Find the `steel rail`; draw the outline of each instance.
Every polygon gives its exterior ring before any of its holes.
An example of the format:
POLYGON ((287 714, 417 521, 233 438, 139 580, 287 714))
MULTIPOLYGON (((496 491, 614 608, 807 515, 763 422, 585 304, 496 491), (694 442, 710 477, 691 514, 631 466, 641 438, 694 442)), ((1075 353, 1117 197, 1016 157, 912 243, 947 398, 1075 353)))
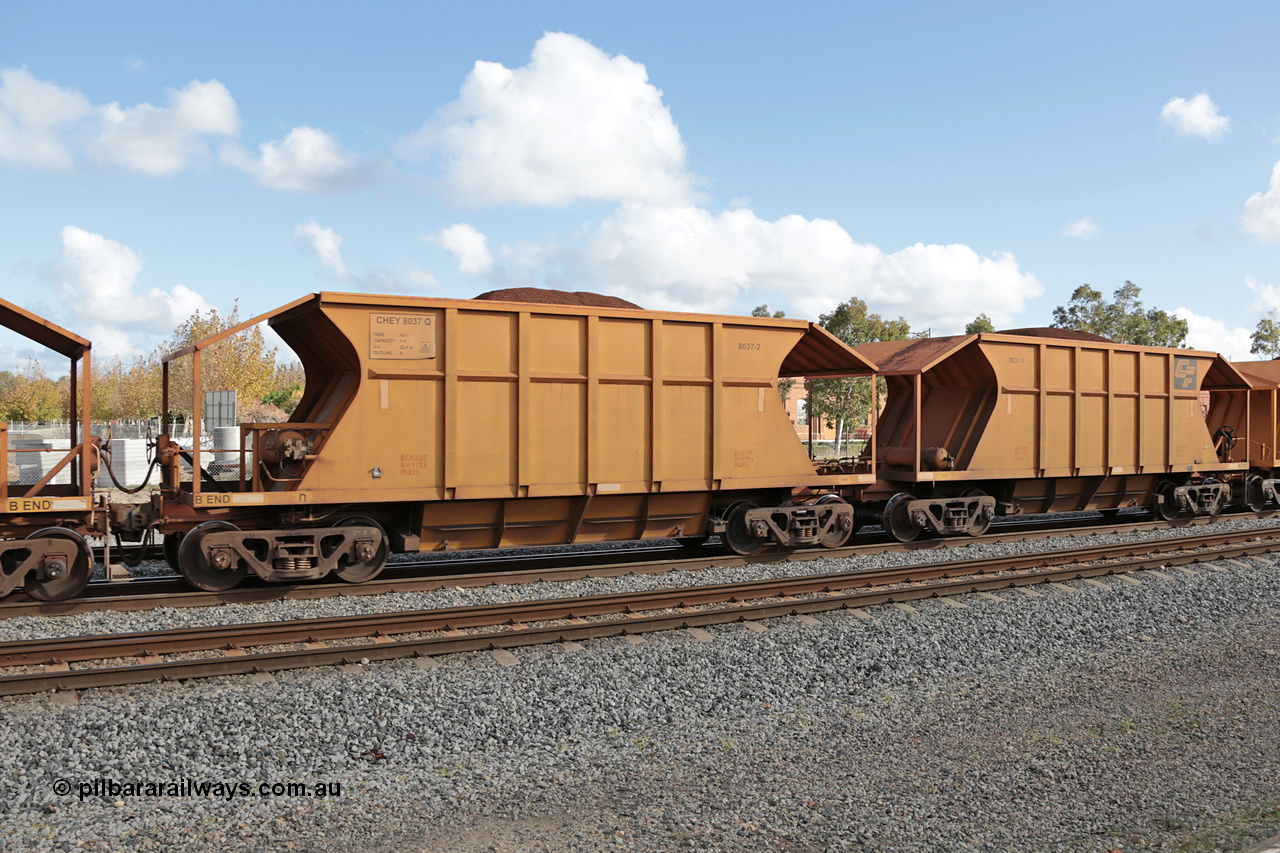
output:
MULTIPOLYGON (((1068 522, 1025 521, 1005 522, 1004 529, 977 537, 950 537, 898 543, 874 533, 869 541, 837 548, 774 552, 743 558, 718 548, 664 546, 547 554, 504 554, 446 560, 432 559, 391 564, 379 578, 359 584, 326 581, 297 584, 270 584, 251 578, 231 590, 216 592, 194 590, 179 576, 91 582, 81 598, 58 602, 39 602, 17 592, 0 601, 0 620, 27 615, 57 616, 110 610, 124 612, 167 607, 201 607, 232 603, 261 603, 286 600, 312 600, 338 595, 375 595, 396 592, 424 592, 450 587, 470 587, 611 577, 635 573, 657 574, 670 571, 788 561, 798 562, 900 551, 945 549, 998 542, 1038 540, 1068 535, 1101 535, 1171 528, 1163 519, 1120 523, 1108 518, 1072 518, 1068 522), (444 570, 424 577, 420 570, 426 564, 444 570), (494 563, 513 566, 494 570, 494 563)), ((1178 528, 1211 524, 1211 518, 1187 518, 1171 526, 1178 528)), ((1274 517, 1273 512, 1247 514, 1260 519, 1274 517)))
POLYGON ((129 635, 15 642, 0 645, 0 664, 27 665, 46 661, 58 667, 85 660, 101 660, 223 648, 233 653, 227 658, 156 662, 96 669, 62 670, 0 677, 0 695, 62 689, 283 669, 367 659, 375 660, 501 648, 808 613, 1039 584, 1269 552, 1280 549, 1280 528, 1261 534, 1257 531, 1207 534, 1194 546, 1184 540, 1134 543, 865 572, 849 572, 599 596, 300 621, 184 629, 129 635), (329 640, 372 637, 374 642, 341 647, 254 654, 243 653, 242 646, 306 643, 315 646, 329 640), (711 609, 637 617, 635 612, 700 607, 711 609), (506 624, 506 629, 454 637, 456 631, 506 624), (1167 553, 1133 555, 1133 545, 1150 544, 1167 553), (446 632, 445 636, 396 640, 391 635, 446 632), (568 620, 575 624, 526 627, 523 623, 568 620), (608 621, 579 624, 586 617, 622 616, 608 621), (875 585, 876 589, 848 592, 844 590, 875 585), (795 599, 816 594, 822 598, 795 599))

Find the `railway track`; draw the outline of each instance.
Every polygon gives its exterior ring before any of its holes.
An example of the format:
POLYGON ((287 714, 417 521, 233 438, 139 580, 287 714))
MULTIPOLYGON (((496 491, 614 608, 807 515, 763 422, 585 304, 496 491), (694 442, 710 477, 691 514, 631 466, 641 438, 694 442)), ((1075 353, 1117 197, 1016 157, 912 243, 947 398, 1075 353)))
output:
MULTIPOLYGON (((393 563, 375 580, 359 584, 325 581, 296 584, 268 584, 251 577, 232 590, 217 592, 196 591, 179 575, 140 577, 125 581, 92 580, 80 598, 59 602, 38 601, 18 592, 0 600, 0 620, 27 615, 55 616, 101 611, 138 611, 164 607, 201 607, 232 603, 260 603, 273 601, 316 599, 339 595, 374 595, 395 592, 423 592, 449 587, 472 587, 664 572, 777 561, 809 561, 822 558, 881 554, 889 551, 943 549, 998 542, 1023 541, 1084 534, 1099 535, 1169 529, 1169 521, 1127 516, 1119 518, 1079 517, 1066 520, 1007 520, 984 536, 923 539, 903 545, 880 533, 866 534, 843 548, 768 553, 745 559, 717 546, 691 547, 667 546, 530 554, 502 553, 452 559, 426 557, 393 563)), ((1190 527, 1211 524, 1210 518, 1192 517, 1173 526, 1190 527)), ((1242 514, 1252 518, 1273 518, 1274 512, 1242 514)))
POLYGON ((1176 539, 1070 549, 1033 554, 911 566, 595 596, 418 611, 99 636, 0 643, 0 666, 26 668, 23 672, 0 676, 0 695, 282 670, 310 666, 418 657, 588 639, 820 612, 1097 577, 1280 550, 1280 528, 1210 533, 1176 539), (163 656, 194 653, 201 656, 172 660, 163 656), (88 662, 100 662, 95 666, 70 668, 88 662))

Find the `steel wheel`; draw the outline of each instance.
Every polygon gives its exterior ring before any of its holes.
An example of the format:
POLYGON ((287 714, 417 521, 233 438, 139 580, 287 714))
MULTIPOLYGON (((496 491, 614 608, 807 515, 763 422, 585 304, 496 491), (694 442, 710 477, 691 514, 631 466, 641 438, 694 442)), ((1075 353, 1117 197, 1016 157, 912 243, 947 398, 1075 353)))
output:
MULTIPOLYGON (((855 518, 851 526, 847 529, 841 529, 838 525, 825 534, 819 537, 819 544, 827 548, 838 548, 844 545, 856 531, 858 526, 855 518)), ((815 502, 815 506, 828 506, 833 503, 848 506, 847 502, 835 495, 824 495, 815 502)), ((820 518, 823 511, 819 510, 820 518)))
POLYGON ((248 573, 242 560, 235 560, 233 566, 221 569, 211 564, 204 552, 203 541, 211 533, 237 531, 238 527, 222 521, 209 521, 198 526, 183 536, 178 547, 178 566, 182 574, 193 586, 208 591, 224 591, 237 585, 248 573))
POLYGON ((1262 487, 1262 477, 1257 475, 1253 475, 1246 480, 1245 487, 1245 502, 1250 509, 1255 512, 1261 512, 1266 508, 1267 499, 1262 487))
POLYGON ((179 553, 180 547, 183 537, 183 533, 170 533, 163 536, 162 547, 163 555, 167 563, 174 572, 179 572, 179 553))
POLYGON ((748 511, 758 508, 754 503, 744 501, 734 505, 730 510, 726 519, 726 526, 722 537, 724 544, 737 554, 743 556, 751 556, 759 553, 765 549, 769 540, 753 536, 747 528, 745 517, 748 511))
POLYGON ((358 583, 370 580, 377 576, 385 566, 389 550, 389 543, 385 531, 378 523, 366 517, 353 517, 342 520, 337 526, 341 527, 358 526, 375 528, 378 532, 378 539, 372 551, 365 560, 353 561, 346 558, 341 558, 337 567, 332 570, 332 574, 345 582, 358 583))
POLYGON ((882 513, 882 521, 885 530, 898 541, 904 543, 914 541, 923 532, 924 528, 911 520, 906 504, 915 499, 911 494, 899 493, 887 502, 882 513))
POLYGON ((1162 519, 1166 521, 1172 521, 1179 516, 1180 512, 1174 492, 1177 487, 1173 481, 1165 480, 1157 486, 1154 494, 1155 498, 1152 505, 1152 511, 1162 519))
POLYGON ((85 588, 92 574, 93 566, 92 551, 83 538, 73 531, 63 528, 54 527, 39 530, 29 535, 26 539, 68 539, 76 549, 70 564, 60 567, 59 577, 37 580, 33 571, 23 585, 24 591, 32 598, 43 601, 60 601, 78 596, 85 588))

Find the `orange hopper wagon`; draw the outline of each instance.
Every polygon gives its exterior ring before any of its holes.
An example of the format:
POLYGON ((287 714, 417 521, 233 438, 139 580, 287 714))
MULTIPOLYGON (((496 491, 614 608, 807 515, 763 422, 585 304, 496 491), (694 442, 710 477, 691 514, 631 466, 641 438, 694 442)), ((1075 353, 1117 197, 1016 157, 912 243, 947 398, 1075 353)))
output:
POLYGON ((356 582, 376 576, 390 552, 497 548, 662 538, 697 539, 719 532, 738 551, 845 542, 854 525, 853 510, 835 492, 875 480, 871 467, 819 474, 788 419, 775 387, 779 376, 870 376, 874 364, 808 321, 644 311, 627 307, 323 293, 310 295, 165 358, 165 407, 174 370, 194 369, 192 409, 200 423, 200 353, 228 335, 265 320, 294 351, 306 371, 305 393, 288 423, 242 424, 238 462, 216 466, 197 435, 189 450, 161 436, 164 487, 149 509, 131 521, 165 534, 166 552, 188 579, 206 589, 226 589, 250 571, 272 582, 333 575, 356 582))

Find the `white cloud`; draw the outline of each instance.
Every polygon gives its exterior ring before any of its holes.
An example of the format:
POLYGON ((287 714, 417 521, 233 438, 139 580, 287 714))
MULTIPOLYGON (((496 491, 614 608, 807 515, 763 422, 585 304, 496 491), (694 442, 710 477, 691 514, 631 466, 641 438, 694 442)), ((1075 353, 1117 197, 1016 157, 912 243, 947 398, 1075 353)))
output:
POLYGON ((1063 235, 1069 237, 1081 238, 1085 239, 1095 237, 1099 232, 1099 228, 1090 216, 1086 215, 1080 219, 1068 224, 1063 230, 1063 235))
POLYGON ((1257 359, 1250 352, 1251 343, 1249 330, 1242 327, 1230 327, 1223 321, 1210 317, 1200 315, 1184 307, 1179 307, 1171 313, 1188 323, 1187 347, 1218 352, 1234 361, 1257 359))
POLYGON ((240 169, 256 178, 260 184, 269 188, 294 192, 319 194, 344 191, 376 182, 384 168, 342 147, 334 137, 316 128, 300 125, 282 139, 260 145, 257 158, 235 143, 225 143, 220 154, 223 162, 240 169))
POLYGON ((448 185, 461 200, 483 204, 512 202, 531 205, 562 205, 577 199, 682 203, 692 199, 684 145, 659 89, 650 84, 645 66, 622 55, 611 57, 578 36, 548 32, 535 44, 529 64, 512 70, 496 62, 478 61, 464 82, 458 99, 442 108, 418 132, 402 140, 401 152, 407 156, 434 154, 442 160, 448 185))
POLYGON ((1221 115, 1207 93, 1201 92, 1190 99, 1175 97, 1165 104, 1161 112, 1161 120, 1181 134, 1212 140, 1221 137, 1229 128, 1230 118, 1221 115))
POLYGON ((94 342, 95 351, 110 357, 125 357, 137 354, 155 344, 155 339, 167 334, 197 311, 207 311, 212 307, 202 296, 184 285, 177 285, 167 291, 155 287, 142 294, 135 293, 136 282, 143 266, 140 256, 130 247, 71 225, 61 230, 62 248, 60 256, 45 277, 59 290, 70 328, 94 342))
POLYGON ((1280 290, 1275 285, 1261 282, 1251 276, 1245 276, 1245 285, 1254 295, 1254 301, 1251 305, 1251 309, 1263 313, 1273 311, 1280 312, 1280 290))
POLYGON ((300 224, 296 227, 293 236, 294 243, 301 249, 315 255, 339 280, 349 280, 350 273, 341 255, 342 237, 334 231, 319 225, 313 218, 308 222, 300 224))
POLYGON ((72 173, 81 157, 148 175, 163 176, 207 163, 211 155, 206 136, 234 136, 241 127, 236 105, 227 88, 217 81, 194 81, 180 90, 169 90, 169 107, 157 107, 147 103, 125 108, 114 102, 94 107, 81 92, 35 78, 26 68, 0 69, 0 159, 19 165, 72 173))
POLYGON ((124 109, 114 102, 98 108, 101 129, 92 145, 92 156, 101 161, 153 176, 167 176, 187 168, 204 165, 209 161, 211 152, 204 136, 233 136, 239 132, 240 120, 235 101, 222 83, 213 80, 205 82, 194 81, 181 90, 168 90, 170 107, 157 107, 146 103, 124 109))
POLYGON ((469 275, 485 275, 493 269, 494 259, 487 245, 487 237, 472 226, 463 222, 448 227, 437 233, 426 235, 421 239, 439 245, 455 256, 462 272, 469 275))
POLYGON ((301 250, 318 258, 333 279, 344 285, 372 292, 408 292, 416 290, 432 290, 438 288, 438 281, 428 272, 411 267, 405 267, 393 271, 375 270, 358 275, 351 272, 341 254, 342 236, 333 230, 322 226, 313 219, 296 227, 293 236, 294 243, 301 250))
POLYGON ((877 312, 905 315, 916 327, 932 327, 935 334, 958 332, 980 312, 1003 325, 1044 289, 1035 277, 1019 269, 1016 259, 1007 252, 984 258, 965 245, 916 244, 889 254, 873 245, 856 243, 837 222, 793 215, 766 222, 747 209, 715 214, 695 206, 663 207, 627 203, 589 232, 582 246, 545 253, 524 253, 536 263, 557 262, 559 269, 544 272, 548 280, 562 279, 573 289, 604 289, 647 307, 699 311, 739 311, 763 301, 794 316, 814 318, 852 296, 862 298, 877 312))
POLYGON ((60 172, 74 172, 75 159, 66 135, 70 128, 93 113, 92 105, 80 92, 37 79, 25 68, 0 69, 0 160, 19 165, 60 172))
POLYGON ((1241 218, 1243 229, 1263 240, 1273 242, 1280 242, 1280 161, 1273 168, 1268 189, 1265 193, 1259 192, 1250 197, 1245 203, 1245 208, 1241 218))

